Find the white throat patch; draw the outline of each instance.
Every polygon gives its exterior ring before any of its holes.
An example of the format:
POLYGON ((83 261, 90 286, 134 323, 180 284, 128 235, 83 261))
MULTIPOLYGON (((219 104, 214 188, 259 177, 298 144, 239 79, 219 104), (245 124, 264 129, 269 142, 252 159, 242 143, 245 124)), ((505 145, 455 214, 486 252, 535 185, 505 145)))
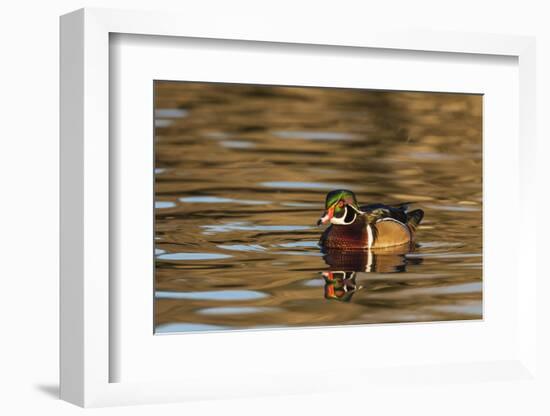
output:
POLYGON ((357 213, 355 211, 354 215, 355 214, 353 218, 350 222, 345 222, 345 219, 347 215, 348 211, 348 206, 344 206, 344 215, 340 218, 333 217, 329 220, 331 224, 340 225, 348 225, 353 223, 357 217, 357 213))

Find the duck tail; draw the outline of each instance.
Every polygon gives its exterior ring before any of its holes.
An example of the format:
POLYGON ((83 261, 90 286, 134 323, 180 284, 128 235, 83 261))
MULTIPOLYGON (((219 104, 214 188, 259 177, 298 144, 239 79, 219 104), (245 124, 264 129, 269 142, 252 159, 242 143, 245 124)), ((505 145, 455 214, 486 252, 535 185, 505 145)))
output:
POLYGON ((424 211, 420 209, 416 209, 408 213, 407 214, 408 219, 407 220, 408 225, 410 225, 414 230, 419 225, 422 220, 424 216, 424 211))

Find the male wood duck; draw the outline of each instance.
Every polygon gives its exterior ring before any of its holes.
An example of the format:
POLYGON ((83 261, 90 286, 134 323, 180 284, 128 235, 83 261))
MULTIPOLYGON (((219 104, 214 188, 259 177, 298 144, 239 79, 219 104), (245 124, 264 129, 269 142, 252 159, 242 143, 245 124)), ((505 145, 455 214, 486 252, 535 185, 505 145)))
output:
POLYGON ((413 244, 416 229, 425 214, 420 208, 409 212, 406 204, 395 206, 390 206, 382 204, 371 204, 363 206, 358 205, 355 194, 349 190, 333 190, 326 195, 325 212, 316 225, 326 224, 330 221, 330 226, 325 230, 320 239, 320 245, 325 248, 344 250, 385 248, 413 244))

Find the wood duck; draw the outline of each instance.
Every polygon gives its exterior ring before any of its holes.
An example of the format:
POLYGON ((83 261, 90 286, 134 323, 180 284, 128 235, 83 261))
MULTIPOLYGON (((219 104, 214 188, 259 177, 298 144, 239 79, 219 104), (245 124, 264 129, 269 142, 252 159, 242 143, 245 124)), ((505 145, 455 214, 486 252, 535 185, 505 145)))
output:
POLYGON ((326 197, 324 214, 318 221, 317 225, 325 224, 330 222, 330 226, 324 231, 319 242, 322 247, 326 248, 343 250, 364 249, 378 249, 413 244, 416 229, 425 214, 420 208, 409 212, 407 204, 392 206, 381 204, 371 204, 363 206, 358 205, 355 194, 349 190, 335 190, 328 193, 326 197))

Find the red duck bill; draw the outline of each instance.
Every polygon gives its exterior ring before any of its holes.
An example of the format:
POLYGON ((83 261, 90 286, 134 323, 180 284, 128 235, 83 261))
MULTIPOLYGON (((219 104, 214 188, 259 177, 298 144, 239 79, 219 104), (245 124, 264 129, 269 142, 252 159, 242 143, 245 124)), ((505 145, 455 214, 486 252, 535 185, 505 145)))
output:
POLYGON ((320 218, 317 223, 318 226, 322 224, 326 224, 328 222, 333 218, 334 214, 334 207, 330 207, 332 208, 329 208, 325 215, 320 218))

